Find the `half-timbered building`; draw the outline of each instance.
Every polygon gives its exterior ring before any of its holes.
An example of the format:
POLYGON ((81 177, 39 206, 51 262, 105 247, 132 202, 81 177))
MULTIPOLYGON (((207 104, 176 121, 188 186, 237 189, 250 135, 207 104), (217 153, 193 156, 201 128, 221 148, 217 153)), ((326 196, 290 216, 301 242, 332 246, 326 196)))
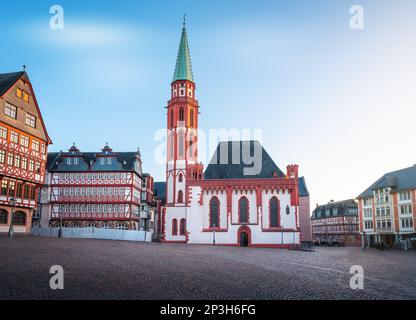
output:
POLYGON ((128 230, 140 230, 141 226, 148 228, 154 224, 154 215, 145 215, 141 212, 143 179, 142 172, 142 164, 140 151, 136 152, 115 152, 107 145, 99 152, 81 152, 75 145, 66 152, 50 153, 48 159, 48 173, 49 177, 48 190, 49 201, 44 210, 51 210, 41 214, 50 215, 50 225, 54 227, 62 226, 68 228, 97 227, 96 228, 128 230))
POLYGON ((48 135, 31 82, 26 72, 17 72, 15 73, 0 74, 0 207, 0 233, 13 232, 23 234, 29 234, 31 230, 32 215, 37 206, 38 193, 45 179, 45 171, 47 156, 47 149, 51 141, 48 135))
POLYGON ((196 96, 196 86, 193 75, 186 27, 184 24, 174 76, 171 86, 171 96, 167 108, 167 152, 165 206, 162 222, 163 242, 172 243, 213 244, 235 246, 268 247, 286 247, 299 244, 301 231, 299 217, 301 208, 309 211, 309 204, 304 204, 300 208, 300 197, 299 182, 303 183, 304 198, 309 202, 309 195, 304 184, 304 179, 299 179, 297 165, 288 165, 285 173, 278 167, 261 144, 257 141, 225 141, 220 143, 209 165, 204 172, 204 165, 198 161, 198 132, 200 108, 196 96))

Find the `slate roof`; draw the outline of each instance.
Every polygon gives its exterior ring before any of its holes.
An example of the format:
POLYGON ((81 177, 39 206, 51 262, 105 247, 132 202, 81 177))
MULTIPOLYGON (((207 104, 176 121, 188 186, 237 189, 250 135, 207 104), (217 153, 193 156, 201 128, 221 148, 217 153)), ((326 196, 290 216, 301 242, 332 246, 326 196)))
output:
POLYGON ((0 74, 0 96, 3 96, 10 88, 11 87, 26 73, 24 72, 13 72, 15 73, 10 73, 0 74))
POLYGON ((210 163, 206 169, 204 175, 204 179, 208 180, 217 179, 243 179, 266 178, 283 178, 287 176, 279 169, 262 145, 257 141, 229 141, 227 142, 220 142, 216 150, 210 163), (255 170, 254 165, 258 163, 262 163, 262 165, 255 166, 259 168, 255 170), (233 152, 235 157, 237 159, 233 159, 233 152), (244 161, 246 157, 248 159, 244 161))
POLYGON ((182 32, 179 49, 176 64, 173 80, 173 82, 180 80, 188 80, 194 82, 190 53, 188 40, 187 31, 184 24, 182 32))
POLYGON ((365 198, 372 197, 372 191, 375 190, 390 187, 396 191, 400 191, 412 189, 416 189, 416 164, 414 166, 385 174, 367 189, 356 198, 360 199, 365 198))
POLYGON ((354 199, 347 200, 336 202, 331 202, 327 204, 316 207, 314 210, 311 218, 312 220, 317 219, 333 217, 342 216, 358 216, 358 205, 354 199), (330 215, 326 215, 326 210, 330 210, 330 215), (354 213, 350 212, 349 209, 354 209, 354 213))
POLYGON ((165 204, 166 198, 166 182, 155 182, 154 185, 154 195, 158 198, 156 199, 162 200, 162 205, 165 204))
POLYGON ((304 177, 300 177, 299 180, 299 196, 302 197, 306 197, 310 196, 310 194, 307 188, 305 179, 304 177))
POLYGON ((111 165, 99 166, 99 163, 97 161, 97 156, 101 153, 83 152, 78 155, 84 161, 80 161, 78 165, 65 165, 64 160, 65 155, 70 155, 67 153, 48 153, 47 164, 47 168, 49 172, 55 172, 57 171, 62 172, 69 171, 67 172, 96 171, 135 171, 140 175, 142 174, 136 171, 135 165, 136 158, 137 154, 136 152, 120 152, 112 154, 119 161, 113 161, 111 165))

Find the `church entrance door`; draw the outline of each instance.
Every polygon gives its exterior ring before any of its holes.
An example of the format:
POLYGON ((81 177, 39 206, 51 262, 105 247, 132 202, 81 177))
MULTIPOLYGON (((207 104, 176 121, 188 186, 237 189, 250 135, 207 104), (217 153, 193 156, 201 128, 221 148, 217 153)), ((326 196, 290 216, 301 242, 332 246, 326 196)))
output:
POLYGON ((240 247, 249 247, 251 244, 251 231, 249 227, 245 226, 241 226, 239 230, 238 231, 238 235, 237 240, 240 247))
POLYGON ((240 246, 243 247, 248 247, 248 233, 246 232, 241 232, 240 235, 240 246))

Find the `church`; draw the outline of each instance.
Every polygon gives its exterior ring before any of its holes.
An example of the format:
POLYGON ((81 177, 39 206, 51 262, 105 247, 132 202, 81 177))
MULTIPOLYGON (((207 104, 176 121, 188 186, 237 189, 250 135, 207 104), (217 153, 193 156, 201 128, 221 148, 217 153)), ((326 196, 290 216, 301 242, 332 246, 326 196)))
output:
POLYGON ((205 170, 203 164, 198 161, 198 131, 200 110, 196 95, 196 84, 193 76, 187 31, 184 23, 174 76, 171 86, 171 96, 167 108, 167 151, 165 197, 165 205, 161 219, 162 242, 169 243, 208 244, 230 246, 286 248, 297 245, 306 240, 304 234, 310 234, 309 215, 309 194, 303 177, 299 177, 299 166, 289 164, 284 172, 278 167, 259 141, 228 141, 220 142, 209 164, 205 170), (304 228, 301 221, 306 221, 304 228))

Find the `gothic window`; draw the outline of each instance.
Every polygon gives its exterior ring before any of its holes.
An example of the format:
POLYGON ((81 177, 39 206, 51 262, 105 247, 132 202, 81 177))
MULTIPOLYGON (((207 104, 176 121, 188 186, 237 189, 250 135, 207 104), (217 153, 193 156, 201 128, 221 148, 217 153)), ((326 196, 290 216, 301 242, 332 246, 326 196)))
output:
POLYGON ((179 203, 183 203, 183 192, 181 191, 179 191, 178 194, 177 202, 179 203))
POLYGON ((0 224, 7 224, 8 220, 8 212, 5 210, 4 209, 0 209, 0 224))
POLYGON ((184 108, 180 108, 179 115, 179 121, 184 121, 184 108))
POLYGON ((275 197, 271 198, 269 203, 270 223, 270 227, 274 228, 279 227, 280 223, 279 218, 279 210, 280 204, 278 199, 276 198, 278 197, 275 197))
POLYGON ((248 200, 246 197, 242 197, 239 201, 239 222, 242 223, 247 223, 249 222, 248 205, 248 200))
POLYGON ((194 109, 191 109, 190 112, 190 126, 193 127, 194 127, 194 109))
POLYGON ((287 205, 286 210, 286 214, 289 215, 290 215, 290 209, 289 205, 287 205))
POLYGON ((180 134, 179 137, 179 156, 182 157, 184 156, 184 138, 183 134, 180 134))
POLYGON ((183 174, 181 174, 183 173, 179 174, 178 182, 182 183, 183 181, 183 174))
POLYGON ((170 157, 173 158, 174 156, 174 139, 173 135, 170 135, 169 139, 170 139, 169 147, 170 149, 170 157))
POLYGON ((26 225, 26 215, 25 213, 21 211, 18 211, 14 213, 13 218, 13 225, 23 226, 26 225))
POLYGON ((186 219, 181 219, 180 224, 180 235, 185 235, 186 233, 186 219))
POLYGON ((178 223, 177 219, 173 219, 172 224, 172 234, 173 236, 177 236, 178 234, 178 223))
POLYGON ((219 201, 217 197, 213 197, 210 201, 210 228, 219 228, 220 226, 220 205, 219 201))

